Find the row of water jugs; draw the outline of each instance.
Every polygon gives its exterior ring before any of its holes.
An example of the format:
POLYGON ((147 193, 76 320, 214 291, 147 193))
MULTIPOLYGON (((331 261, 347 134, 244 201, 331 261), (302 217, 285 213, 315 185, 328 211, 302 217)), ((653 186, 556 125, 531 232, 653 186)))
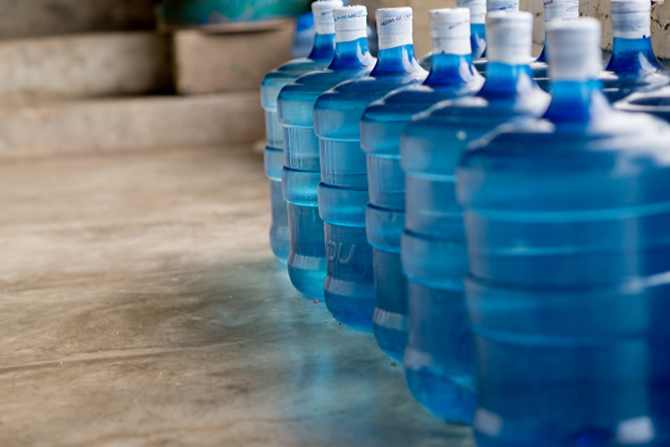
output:
POLYGON ((649 0, 610 0, 614 37, 612 58, 603 70, 600 25, 595 19, 578 18, 578 0, 545 0, 546 44, 539 58, 531 59, 533 15, 518 11, 518 0, 460 0, 457 8, 430 11, 433 54, 425 59, 429 73, 416 61, 412 44, 412 11, 409 7, 376 10, 379 53, 375 60, 368 50, 366 8, 325 0, 312 3, 317 35, 310 57, 288 62, 267 75, 261 88, 267 123, 266 171, 271 183, 273 218, 270 243, 278 259, 287 261, 291 282, 305 297, 324 300, 330 313, 346 326, 373 332, 382 351, 403 363, 408 385, 414 397, 434 414, 450 422, 474 424, 478 446, 503 447, 670 445, 670 125, 648 114, 619 111, 635 101, 612 103, 638 89, 653 95, 670 80, 651 49, 649 0))

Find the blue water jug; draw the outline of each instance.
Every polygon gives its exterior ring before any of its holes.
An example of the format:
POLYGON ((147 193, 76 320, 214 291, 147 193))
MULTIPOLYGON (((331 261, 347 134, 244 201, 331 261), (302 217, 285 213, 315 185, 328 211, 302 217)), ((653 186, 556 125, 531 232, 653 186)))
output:
POLYGON ((404 360, 407 383, 414 397, 434 414, 446 420, 461 423, 471 423, 475 408, 474 361, 473 339, 468 321, 462 281, 467 271, 467 258, 461 208, 455 200, 455 171, 459 159, 469 143, 494 129, 498 125, 519 117, 538 117, 545 111, 549 97, 533 81, 530 69, 533 19, 531 13, 499 11, 487 14, 488 55, 490 59, 486 83, 477 95, 439 103, 407 125, 401 143, 401 164, 406 176, 406 220, 401 242, 401 260, 409 283, 409 341, 404 360))
POLYGON ((392 358, 401 361, 407 344, 407 285, 402 270, 400 258, 400 239, 404 226, 405 195, 404 174, 400 166, 400 139, 406 125, 414 115, 427 109, 439 101, 473 94, 480 90, 484 78, 473 68, 470 41, 470 10, 466 8, 434 10, 430 12, 430 22, 433 50, 432 67, 428 77, 421 85, 411 85, 397 90, 370 105, 364 112, 361 123, 361 146, 367 154, 369 197, 370 203, 367 209, 367 235, 373 251, 376 304, 373 319, 374 334, 381 349, 392 358))
POLYGON ((377 10, 376 15, 379 40, 379 50, 377 63, 369 76, 344 82, 320 96, 315 104, 314 113, 315 134, 319 137, 321 164, 321 181, 318 192, 319 212, 325 223, 325 231, 327 266, 327 277, 325 283, 325 301, 330 312, 340 322, 354 328, 368 331, 372 331, 372 317, 375 305, 371 246, 367 242, 365 223, 365 212, 368 201, 368 190, 366 157, 360 146, 360 120, 364 110, 372 102, 401 86, 422 81, 427 75, 415 59, 412 41, 412 8, 387 8, 377 10))
MULTIPOLYGON (((470 13, 470 29, 471 51, 472 59, 477 60, 483 56, 486 47, 485 24, 485 17, 487 10, 487 0, 457 0, 457 6, 463 8, 469 9, 470 13)), ((432 59, 434 52, 432 51, 421 58, 420 63, 426 70, 430 70, 432 59)))
POLYGON ((320 163, 318 139, 314 133, 313 108, 318 96, 345 80, 365 76, 371 71, 375 61, 368 50, 367 29, 367 9, 363 6, 352 6, 334 10, 335 29, 337 40, 335 55, 329 67, 323 71, 306 74, 282 89, 278 99, 279 119, 284 128, 285 160, 283 175, 284 197, 288 203, 290 252, 288 259, 288 272, 293 285, 304 295, 313 299, 322 299, 324 294, 324 283, 326 276, 326 257, 324 229, 324 221, 319 217, 317 194, 320 177, 320 163))
POLYGON ((549 91, 549 80, 547 60, 547 41, 546 34, 547 24, 552 21, 557 20, 564 21, 577 19, 579 16, 579 0, 543 0, 544 19, 545 27, 545 43, 540 54, 534 62, 530 65, 533 72, 533 78, 543 90, 549 91))
POLYGON ((272 222, 270 230, 270 244, 275 255, 281 262, 286 262, 289 252, 289 239, 287 206, 283 196, 281 181, 284 162, 284 152, 283 131, 277 117, 277 98, 280 91, 285 85, 293 81, 305 73, 326 68, 333 58, 335 46, 335 36, 332 19, 332 9, 342 6, 342 0, 319 0, 312 4, 316 30, 314 45, 309 57, 294 59, 273 70, 266 75, 261 86, 261 102, 265 112, 267 145, 264 154, 266 174, 270 181, 270 196, 272 211, 272 222))
POLYGON ((610 4, 611 8, 612 26, 614 36, 613 41, 612 55, 606 67, 606 71, 601 78, 604 84, 604 92, 612 103, 636 91, 655 89, 670 83, 670 77, 655 55, 652 46, 650 28, 650 12, 651 2, 647 0, 612 0, 610 4))
POLYGON ((595 19, 585 18, 570 22, 556 22, 549 24, 549 57, 553 99, 543 119, 507 126, 480 142, 464 155, 457 173, 458 200, 464 207, 470 267, 466 285, 468 307, 477 339, 479 403, 474 425, 478 447, 670 446, 670 258, 670 126, 649 115, 614 112, 602 92, 598 79, 600 68, 600 25, 595 19))

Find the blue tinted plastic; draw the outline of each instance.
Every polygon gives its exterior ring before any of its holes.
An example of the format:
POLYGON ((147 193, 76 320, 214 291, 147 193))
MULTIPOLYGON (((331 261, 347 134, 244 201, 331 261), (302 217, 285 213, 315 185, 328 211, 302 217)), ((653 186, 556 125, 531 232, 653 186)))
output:
POLYGON ((542 49, 540 54, 530 65, 533 74, 533 78, 540 88, 541 88, 545 91, 549 91, 550 84, 549 83, 548 63, 547 54, 548 54, 546 38, 545 39, 545 44, 542 49))
POLYGON ((471 423, 475 408, 474 351, 463 292, 463 279, 467 271, 467 257, 461 208, 455 200, 455 170, 459 159, 468 144, 503 123, 519 117, 541 115, 547 107, 548 97, 533 81, 529 66, 513 66, 492 62, 488 66, 489 71, 485 85, 477 95, 440 103, 407 125, 401 144, 401 163, 406 175, 406 221, 401 243, 403 267, 409 281, 409 342, 404 361, 407 381, 415 398, 437 416, 453 422, 471 423))
POLYGON ((670 123, 670 87, 666 87, 660 89, 647 92, 641 92, 635 93, 615 103, 615 107, 620 110, 639 113, 650 113, 670 123))
POLYGON ((467 300, 479 350, 479 407, 475 423, 478 447, 670 446, 670 327, 667 322, 669 312, 670 229, 670 130, 667 124, 650 116, 612 112, 597 82, 562 82, 553 84, 554 99, 543 120, 536 120, 508 129, 466 153, 458 170, 458 197, 464 208, 471 271, 466 282, 467 300))
POLYGON ((604 85, 604 91, 611 102, 619 100, 636 91, 650 90, 664 86, 670 83, 670 78, 654 54, 651 38, 629 39, 615 37, 613 41, 613 48, 612 55, 601 78, 604 85))
POLYGON ((294 58, 303 57, 307 57, 312 49, 315 37, 314 18, 312 13, 308 12, 298 17, 296 21, 296 27, 294 36, 294 40, 291 51, 294 58))
MULTIPOLYGON (((471 33, 471 38, 472 58, 475 62, 475 66, 478 66, 477 61, 482 58, 485 52, 486 44, 485 25, 482 23, 474 23, 470 25, 471 33)), ((421 58, 420 63, 423 68, 430 71, 432 64, 432 60, 433 54, 431 52, 421 58)), ((477 70, 481 73, 485 70, 477 70)))
POLYGON ((386 354, 401 362, 407 343, 407 285, 402 270, 400 256, 400 239, 404 226, 405 194, 404 174, 400 165, 400 139, 405 126, 414 115, 427 109, 439 101, 477 93, 483 83, 483 77, 473 69, 471 55, 461 56, 437 53, 433 56, 431 73, 423 84, 404 87, 371 104, 364 112, 361 123, 361 147, 367 154, 369 197, 370 203, 367 210, 367 230, 368 240, 373 247, 376 305, 373 320, 373 328, 378 345, 386 354))
POLYGON ((265 112, 267 146, 265 150, 265 170, 270 180, 270 194, 272 210, 272 224, 270 232, 270 243, 276 258, 285 263, 289 252, 288 223, 287 211, 283 211, 281 207, 286 208, 286 203, 281 193, 282 189, 281 183, 284 158, 283 153, 284 145, 282 128, 278 120, 277 111, 277 98, 281 89, 286 85, 304 74, 312 71, 325 69, 332 60, 335 46, 335 34, 316 35, 313 49, 309 57, 296 59, 290 61, 267 74, 264 79, 261 86, 261 102, 265 112))
POLYGON ((278 105, 279 118, 284 128, 285 154, 283 177, 284 193, 289 209, 290 251, 288 259, 288 270, 292 283, 305 296, 315 299, 322 299, 324 295, 324 283, 326 276, 326 262, 324 224, 318 213, 317 191, 320 180, 320 167, 318 139, 314 133, 313 107, 319 95, 347 79, 364 76, 370 72, 375 61, 369 53, 367 39, 363 38, 353 41, 338 43, 333 61, 325 71, 309 73, 284 87, 279 94, 278 105))
POLYGON ((318 197, 320 214, 326 223, 327 276, 325 284, 325 298, 328 309, 337 320, 351 327, 362 330, 372 331, 372 316, 375 307, 372 250, 367 241, 365 225, 365 216, 368 197, 366 158, 360 146, 360 120, 364 110, 372 102, 401 86, 422 81, 427 75, 415 59, 412 44, 380 50, 377 64, 369 76, 344 82, 319 97, 314 108, 315 132, 320 140, 321 174, 318 197))

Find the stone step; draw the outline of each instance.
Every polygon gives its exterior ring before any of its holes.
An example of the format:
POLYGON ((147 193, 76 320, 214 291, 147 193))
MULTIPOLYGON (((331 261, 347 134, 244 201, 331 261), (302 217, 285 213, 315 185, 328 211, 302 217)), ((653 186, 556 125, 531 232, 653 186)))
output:
POLYGON ((211 33, 195 30, 182 30, 175 32, 173 39, 174 50, 176 91, 181 94, 196 94, 245 90, 258 90, 262 79, 268 71, 291 59, 290 47, 292 43, 294 26, 292 21, 285 21, 273 30, 249 32, 211 33))
POLYGON ((144 94, 172 87, 169 37, 150 31, 111 33, 87 34, 57 37, 6 40, 0 42, 0 96, 8 94, 17 95, 22 94, 63 97, 82 97, 144 94))
POLYGON ((187 97, 173 96, 161 96, 126 99, 91 100, 22 105, 4 103, 0 111, 0 159, 5 159, 80 153, 150 150, 252 142, 264 137, 264 120, 258 92, 241 92, 213 95, 203 95, 187 97))
POLYGON ((93 1, 71 0, 1 0, 0 5, 0 38, 6 38, 29 37, 101 31, 114 31, 134 29, 150 29, 155 27, 155 14, 152 0, 97 0, 93 1))

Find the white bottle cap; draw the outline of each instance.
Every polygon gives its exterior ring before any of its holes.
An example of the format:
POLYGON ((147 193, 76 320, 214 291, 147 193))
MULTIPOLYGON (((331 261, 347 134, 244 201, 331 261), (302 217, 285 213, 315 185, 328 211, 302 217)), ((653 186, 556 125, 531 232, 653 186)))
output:
POLYGON ((519 11, 519 0, 487 0, 487 12, 500 11, 509 11, 507 10, 515 11, 519 11))
POLYGON ((441 9, 431 10, 429 14, 430 20, 430 27, 432 43, 432 50, 433 54, 443 53, 457 55, 464 55, 471 54, 470 32, 470 10, 466 8, 452 8, 448 9, 441 9))
POLYGON ((311 7, 314 18, 314 25, 316 34, 334 34, 335 32, 333 16, 333 9, 340 8, 344 5, 341 0, 320 0, 312 3, 311 7))
POLYGON ((511 65, 525 65, 531 62, 532 58, 532 43, 533 15, 527 12, 511 11, 494 11, 487 14, 486 32, 487 34, 487 47, 488 57, 491 62, 496 62, 511 65))
POLYGON ((457 0, 457 7, 464 7, 470 9, 470 22, 473 24, 485 24, 485 17, 487 10, 487 4, 486 0, 457 0))
POLYGON ((573 20, 579 17, 579 0, 543 0, 544 14, 544 20, 546 24, 552 20, 573 20))
POLYGON ((348 6, 336 9, 333 12, 336 36, 336 42, 342 42, 351 41, 367 37, 367 18, 368 12, 365 6, 355 5, 357 6, 348 6))
POLYGON ((637 39, 645 37, 650 37, 650 18, 651 2, 648 0, 611 0, 611 11, 613 34, 615 38, 637 39))
POLYGON ((549 71, 551 79, 560 80, 583 81, 597 78, 601 68, 601 59, 602 55, 600 46, 601 38, 601 26, 598 20, 591 18, 581 18, 571 21, 553 21, 547 25, 549 71))
POLYGON ((412 30, 412 18, 413 20, 412 8, 406 7, 399 8, 381 8, 376 11, 376 18, 379 42, 378 45, 380 50, 401 46, 413 44, 412 30))

